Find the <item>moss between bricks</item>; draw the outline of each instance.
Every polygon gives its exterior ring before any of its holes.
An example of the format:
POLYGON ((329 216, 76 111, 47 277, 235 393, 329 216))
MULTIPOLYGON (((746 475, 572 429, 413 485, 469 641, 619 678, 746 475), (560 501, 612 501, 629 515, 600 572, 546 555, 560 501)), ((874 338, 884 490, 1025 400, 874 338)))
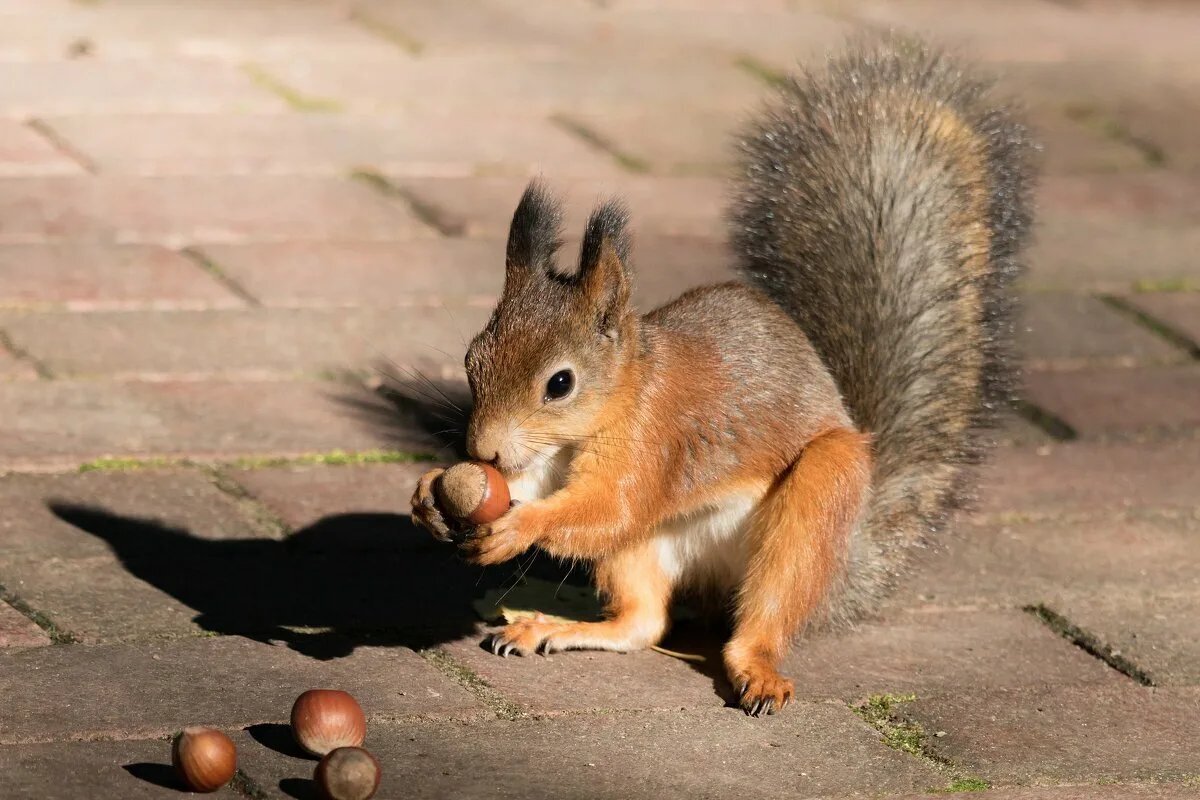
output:
POLYGON ((441 649, 424 649, 417 653, 441 673, 468 691, 501 719, 514 720, 521 718, 525 715, 518 705, 504 697, 473 671, 456 660, 453 656, 441 649))
POLYGON ((325 98, 312 97, 305 95, 283 82, 263 68, 255 64, 243 64, 243 72, 262 88, 278 96, 294 110, 304 112, 326 113, 339 111, 343 108, 337 101, 325 98))
POLYGON ((919 723, 901 717, 897 712, 897 706, 916 701, 917 696, 911 693, 902 695, 888 694, 873 695, 862 701, 850 705, 851 709, 879 732, 888 746, 916 757, 938 770, 950 773, 950 781, 945 787, 934 787, 927 790, 932 793, 954 793, 982 791, 991 787, 984 779, 962 773, 943 757, 929 751, 925 746, 926 733, 919 723))

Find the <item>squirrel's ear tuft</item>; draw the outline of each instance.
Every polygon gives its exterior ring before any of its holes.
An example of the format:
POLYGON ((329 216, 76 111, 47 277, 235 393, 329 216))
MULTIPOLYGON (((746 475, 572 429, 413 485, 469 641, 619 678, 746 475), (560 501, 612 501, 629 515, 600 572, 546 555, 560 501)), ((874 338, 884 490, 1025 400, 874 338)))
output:
POLYGON ((581 248, 580 264, 577 281, 584 298, 597 314, 601 331, 611 337, 615 337, 617 325, 628 309, 631 279, 629 264, 631 244, 628 229, 629 214, 624 204, 616 200, 611 200, 596 208, 589 218, 581 248))
POLYGON ((537 274, 548 274, 554 272, 554 255, 561 245, 562 210, 559 201, 550 194, 540 180, 534 179, 527 187, 512 218, 506 252, 506 281, 537 274))

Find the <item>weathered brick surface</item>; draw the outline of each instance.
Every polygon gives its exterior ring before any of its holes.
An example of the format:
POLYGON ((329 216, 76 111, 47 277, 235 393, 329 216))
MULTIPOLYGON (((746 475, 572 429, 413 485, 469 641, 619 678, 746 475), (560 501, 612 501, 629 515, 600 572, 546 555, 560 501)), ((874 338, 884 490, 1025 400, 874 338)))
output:
POLYGON ((116 455, 133 456, 171 455, 210 458, 320 452, 336 449, 363 450, 389 446, 419 450, 431 449, 433 442, 414 424, 412 415, 401 414, 374 395, 352 387, 329 383, 281 382, 184 381, 144 383, 0 381, 0 418, 21 418, 22 426, 0 439, 0 465, 4 469, 74 465, 93 458, 116 455))
POLYGON ((983 526, 961 525, 945 538, 942 548, 919 559, 913 574, 904 580, 902 589, 892 601, 894 607, 921 609, 1015 608, 1043 603, 1058 610, 1111 593, 1115 603, 1139 603, 1138 597, 1161 595, 1188 598, 1200 588, 1195 575, 1200 563, 1194 544, 1199 529, 1194 521, 1155 516, 1126 518, 1115 514, 1102 514, 1094 519, 999 522, 983 526), (1155 575, 1155 586, 1145 586, 1146 576, 1155 575))
POLYGON ((13 121, 0 119, 0 176, 51 174, 78 174, 84 171, 80 163, 59 150, 47 139, 30 127, 13 121))
MULTIPOLYGON (((587 215, 598 201, 617 194, 629 204, 633 229, 640 237, 653 234, 722 238, 725 232, 724 213, 726 183, 714 178, 652 178, 637 176, 581 182, 558 180, 547 174, 547 182, 553 190, 565 198, 565 233, 581 236, 587 215)), ((496 178, 460 179, 402 179, 398 182, 426 202, 443 211, 469 236, 506 237, 514 209, 526 184, 525 180, 496 178)))
POLYGON ((314 240, 346 238, 403 239, 432 234, 403 203, 392 201, 348 179, 304 176, 191 176, 160 178, 141 178, 125 176, 94 176, 12 179, 0 187, 0 242, 40 241, 61 238, 112 238, 126 242, 218 242, 289 239, 314 240))
POLYGON ((373 363, 387 358, 402 364, 435 363, 458 366, 465 351, 462 339, 483 326, 488 311, 475 307, 459 307, 448 314, 443 308, 414 308, 379 310, 312 310, 308 309, 250 310, 98 312, 86 315, 67 313, 0 313, 0 322, 15 342, 63 376, 204 374, 237 376, 270 373, 314 375, 329 370, 370 369, 373 363))
POLYGON ((55 243, 0 246, 0 307, 30 307, 59 306, 78 311, 148 307, 165 308, 238 307, 245 302, 215 279, 192 260, 163 247, 140 245, 113 245, 94 243, 55 243))
POLYGON ((1029 365, 1033 367, 1069 368, 1084 365, 1127 366, 1142 363, 1180 362, 1188 358, 1184 352, 1093 297, 1077 295, 1036 293, 1023 298, 1023 315, 1019 324, 1021 346, 1029 365))
POLYGON ((10 648, 38 647, 50 644, 51 640, 44 630, 16 609, 0 599, 0 649, 10 648))
POLYGON ((369 62, 350 60, 321 62, 318 68, 298 61, 263 61, 265 67, 283 82, 308 95, 339 100, 351 111, 376 112, 414 108, 424 111, 448 112, 466 109, 493 114, 518 113, 540 116, 562 111, 624 109, 667 104, 704 108, 723 108, 735 113, 757 99, 762 87, 758 80, 721 60, 687 60, 665 59, 616 47, 597 58, 512 59, 507 57, 431 56, 378 70, 369 62))
MULTIPOLYGON (((435 465, 430 463, 410 464, 377 464, 336 468, 301 466, 276 468, 230 470, 227 475, 268 507, 294 532, 341 515, 375 516, 382 520, 388 517, 407 516, 410 510, 409 500, 418 478, 435 465)), ((392 544, 382 537, 363 537, 362 546, 400 547, 410 537, 396 535, 392 544)), ((336 543, 339 548, 353 548, 356 542, 341 539, 336 543)))
POLYGON ((985 779, 1000 783, 1096 782, 1110 780, 1177 780, 1193 774, 1200 759, 1200 694, 1196 689, 1148 690, 1131 683, 1118 689, 1058 689, 1033 692, 983 693, 917 701, 905 710, 928 731, 945 731, 947 735, 926 740, 937 753, 985 779))
POLYGON ((102 61, 90 59, 56 61, 0 62, 0 115, 13 117, 81 113, 145 113, 158 112, 193 113, 271 111, 285 108, 283 101, 258 87, 235 65, 185 59, 129 60, 102 61))
POLYGON ((1063 419, 1085 438, 1135 438, 1141 435, 1166 434, 1192 430, 1200 425, 1200 403, 1195 402, 1200 393, 1200 367, 1188 364, 1172 367, 1142 367, 1125 370, 1103 370, 1091 369, 1060 373, 1037 371, 1026 375, 1027 394, 1034 403, 1063 419))
POLYGON ((275 174, 341 174, 368 167, 396 173, 465 176, 481 173, 527 175, 540 170, 555 176, 614 174, 619 167, 610 157, 556 127, 528 116, 488 116, 486 134, 481 135, 478 115, 461 113, 355 117, 335 115, 264 115, 84 116, 48 119, 45 123, 105 172, 150 175, 275 174))
MULTIPOLYGON (((453 239, 420 239, 402 242, 275 243, 204 247, 204 251, 224 272, 267 306, 425 306, 450 309, 438 311, 445 322, 451 321, 467 341, 474 332, 474 310, 463 320, 459 304, 491 309, 503 284, 504 238, 457 238, 453 239)), ((644 309, 672 299, 691 286, 731 279, 730 255, 721 241, 683 236, 639 235, 634 246, 635 302, 644 309)), ((560 258, 565 266, 578 254, 578 237, 568 237, 560 258)))
POLYGON ((1164 323, 1183 336, 1188 337, 1191 343, 1200 348, 1200 293, 1137 294, 1126 299, 1139 309, 1147 313, 1155 319, 1164 323))
POLYGON ((304 690, 318 686, 343 688, 355 695, 371 720, 417 715, 471 716, 479 712, 475 700, 408 649, 393 647, 363 647, 327 660, 313 659, 286 647, 234 637, 220 637, 133 645, 67 646, 0 653, 0 681, 7 699, 4 720, 0 722, 0 744, 79 738, 144 738, 165 736, 190 724, 206 724, 226 728, 286 721, 295 698, 304 690))
POLYGON ((28 380, 37 378, 37 373, 34 367, 28 362, 20 359, 5 347, 0 347, 0 380, 28 380))
POLYGON ((1200 494, 1200 451, 1191 440, 1185 438, 1175 441, 1158 441, 1152 444, 1129 444, 1059 443, 1033 449, 1002 450, 993 454, 982 472, 979 511, 986 515, 1009 514, 1045 516, 1090 514, 1109 515, 1128 509, 1166 509, 1189 512, 1196 508, 1200 494))
MULTIPOLYGON (((753 721, 734 710, 666 715, 619 714, 543 720, 497 721, 465 727, 449 724, 374 728, 368 743, 383 765, 384 779, 379 796, 490 798, 720 798, 732 796, 817 798, 849 793, 860 795, 933 788, 944 784, 943 776, 923 763, 883 746, 875 732, 843 706, 798 704, 789 716, 753 721), (547 766, 544 781, 530 775, 530 764, 547 766)), ((262 783, 298 793, 309 789, 310 762, 287 759, 263 749, 247 749, 245 765, 262 783)))

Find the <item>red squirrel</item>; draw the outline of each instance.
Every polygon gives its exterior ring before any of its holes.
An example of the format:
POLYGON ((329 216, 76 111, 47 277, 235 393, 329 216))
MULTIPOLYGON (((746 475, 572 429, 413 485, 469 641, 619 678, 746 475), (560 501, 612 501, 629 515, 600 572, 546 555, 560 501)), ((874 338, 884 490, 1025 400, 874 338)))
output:
MULTIPOLYGON (((577 269, 565 271, 556 264, 561 215, 559 205, 538 181, 525 190, 511 222, 502 295, 488 324, 471 343, 464 363, 474 401, 467 431, 468 453, 501 469, 519 502, 493 523, 477 526, 460 546, 471 562, 497 565, 535 546, 557 558, 590 562, 607 615, 599 622, 520 621, 494 635, 491 649, 501 655, 583 649, 628 651, 655 645, 669 628, 668 604, 681 592, 700 593, 728 603, 734 631, 722 654, 727 674, 747 714, 774 713, 787 705, 795 687, 778 669, 795 637, 818 623, 842 622, 871 609, 903 572, 911 551, 939 529, 970 488, 971 468, 986 447, 988 426, 1011 393, 1011 289, 1030 222, 1031 145, 1027 130, 994 95, 993 85, 918 42, 897 38, 852 47, 820 72, 791 78, 741 135, 729 217, 733 255, 743 280, 694 290, 640 317, 631 306, 631 243, 626 210, 614 200, 597 207, 587 224, 577 269)), ((450 532, 431 495, 438 469, 423 477, 412 500, 414 519, 442 539, 450 532)))

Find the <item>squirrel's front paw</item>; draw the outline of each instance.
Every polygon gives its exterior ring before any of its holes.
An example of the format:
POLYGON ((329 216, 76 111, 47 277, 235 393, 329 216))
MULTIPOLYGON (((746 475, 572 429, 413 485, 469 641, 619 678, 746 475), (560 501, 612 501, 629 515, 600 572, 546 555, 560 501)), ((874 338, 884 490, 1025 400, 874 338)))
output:
POLYGON ((533 538, 526 533, 520 522, 519 508, 515 507, 502 517, 491 523, 478 526, 467 538, 461 546, 465 559, 480 565, 494 565, 515 558, 534 544, 533 538))
POLYGON ((435 469, 426 473, 420 480, 411 500, 412 518, 415 523, 429 531, 434 537, 442 541, 451 541, 455 533, 451 528, 437 505, 433 489, 434 482, 445 470, 435 469))

